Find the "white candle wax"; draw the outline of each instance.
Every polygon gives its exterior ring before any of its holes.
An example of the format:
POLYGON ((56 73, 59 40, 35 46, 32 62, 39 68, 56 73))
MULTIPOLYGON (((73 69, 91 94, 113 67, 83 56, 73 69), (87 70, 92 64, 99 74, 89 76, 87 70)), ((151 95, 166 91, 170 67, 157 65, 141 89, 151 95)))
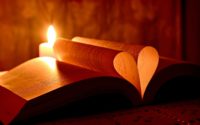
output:
POLYGON ((47 56, 54 57, 53 48, 53 46, 46 42, 47 43, 41 43, 39 46, 39 56, 47 56))

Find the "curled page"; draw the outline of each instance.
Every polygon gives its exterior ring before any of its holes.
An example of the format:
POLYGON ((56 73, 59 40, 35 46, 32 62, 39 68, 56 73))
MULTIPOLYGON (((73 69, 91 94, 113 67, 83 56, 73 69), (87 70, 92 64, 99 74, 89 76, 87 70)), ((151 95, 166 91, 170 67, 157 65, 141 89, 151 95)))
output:
POLYGON ((67 40, 68 39, 57 39, 54 46, 54 52, 56 57, 59 61, 63 62, 77 66, 91 70, 103 73, 106 75, 110 76, 121 77, 133 84, 137 89, 140 92, 139 78, 137 70, 137 68, 135 60, 132 55, 126 52, 123 52, 119 51, 96 46, 79 43, 67 40))
POLYGON ((81 37, 77 36, 72 39, 72 41, 76 41, 75 42, 87 44, 97 46, 108 48, 115 50, 129 52, 134 58, 137 62, 137 68, 139 75, 141 92, 142 98, 144 95, 144 93, 148 84, 153 76, 157 68, 159 60, 159 55, 156 49, 150 46, 139 45, 135 44, 129 44, 117 42, 102 40, 93 39, 89 38, 81 37))

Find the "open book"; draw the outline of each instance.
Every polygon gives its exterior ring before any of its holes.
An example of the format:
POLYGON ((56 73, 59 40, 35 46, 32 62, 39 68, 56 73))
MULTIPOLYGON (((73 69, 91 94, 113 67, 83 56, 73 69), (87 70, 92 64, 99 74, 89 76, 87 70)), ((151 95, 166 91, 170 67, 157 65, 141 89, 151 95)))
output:
POLYGON ((88 100, 88 98, 94 98, 98 102, 102 102, 106 105, 108 103, 112 104, 111 107, 118 105, 118 101, 128 101, 132 106, 149 103, 190 97, 197 97, 200 95, 199 91, 200 75, 200 66, 186 62, 179 61, 162 57, 159 56, 155 48, 148 46, 121 43, 80 37, 75 37, 71 40, 63 39, 57 39, 54 48, 56 59, 52 57, 38 57, 30 60, 12 69, 1 76, 0 77, 0 121, 6 124, 10 123, 14 121, 18 121, 29 118, 58 109, 60 107, 71 105, 82 100, 88 100))

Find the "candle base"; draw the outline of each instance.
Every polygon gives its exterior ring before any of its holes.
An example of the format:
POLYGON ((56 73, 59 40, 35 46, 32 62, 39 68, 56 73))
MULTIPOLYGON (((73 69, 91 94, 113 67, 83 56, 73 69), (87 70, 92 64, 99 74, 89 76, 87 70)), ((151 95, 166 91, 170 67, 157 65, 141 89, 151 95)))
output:
POLYGON ((39 47, 39 56, 41 57, 46 56, 51 57, 55 57, 54 54, 53 50, 53 46, 49 45, 51 44, 45 43, 41 43, 39 47))

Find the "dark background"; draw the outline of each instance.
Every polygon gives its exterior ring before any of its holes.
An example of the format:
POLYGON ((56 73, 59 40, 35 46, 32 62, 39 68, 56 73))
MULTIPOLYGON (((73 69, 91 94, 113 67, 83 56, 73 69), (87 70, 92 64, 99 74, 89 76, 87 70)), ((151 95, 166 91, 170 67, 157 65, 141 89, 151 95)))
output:
POLYGON ((8 70, 20 64, 25 61, 38 56, 38 48, 39 44, 46 41, 46 35, 47 29, 50 24, 53 24, 59 37, 71 38, 75 36, 82 36, 108 40, 112 40, 118 42, 122 42, 135 43, 154 46, 159 52, 161 56, 165 56, 183 60, 187 60, 196 63, 200 63, 200 32, 200 14, 198 13, 200 9, 200 0, 167 0, 163 1, 159 0, 85 0, 1 0, 0 3, 0 70, 8 70))

